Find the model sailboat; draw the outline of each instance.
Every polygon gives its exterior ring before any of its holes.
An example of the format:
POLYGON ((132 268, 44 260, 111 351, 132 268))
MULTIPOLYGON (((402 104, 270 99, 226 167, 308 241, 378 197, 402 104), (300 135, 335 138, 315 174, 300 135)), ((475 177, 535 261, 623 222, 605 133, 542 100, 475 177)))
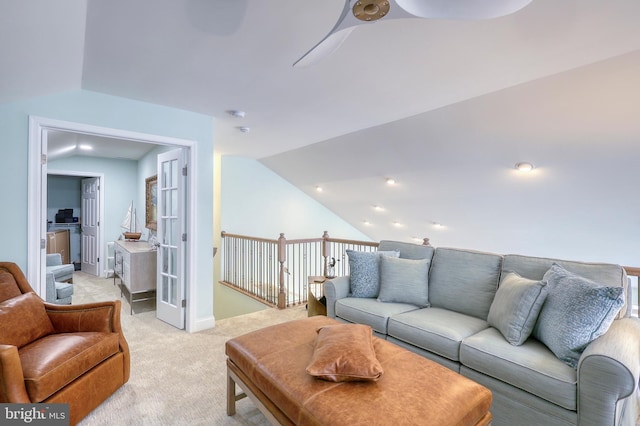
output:
POLYGON ((121 228, 124 229, 123 235, 125 239, 130 240, 138 240, 141 236, 141 227, 136 214, 136 210, 133 206, 133 200, 130 206, 124 219, 121 225, 121 228))

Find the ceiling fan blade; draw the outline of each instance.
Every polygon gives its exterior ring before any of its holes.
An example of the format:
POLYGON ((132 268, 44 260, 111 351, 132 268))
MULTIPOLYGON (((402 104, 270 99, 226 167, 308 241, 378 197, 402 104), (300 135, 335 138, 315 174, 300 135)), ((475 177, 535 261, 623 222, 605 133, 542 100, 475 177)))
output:
POLYGON ((341 30, 337 32, 333 32, 329 34, 293 64, 293 67, 304 67, 312 65, 329 55, 338 49, 346 39, 351 32, 356 27, 352 26, 341 30))
POLYGON ((476 0, 391 0, 408 13, 416 17, 438 19, 458 19, 462 20, 483 19, 490 19, 508 15, 516 12, 528 5, 533 0, 484 0, 480 1, 476 0))
POLYGON ((354 0, 345 0, 345 4, 341 13, 336 23, 329 33, 318 43, 294 63, 292 67, 300 67, 309 66, 332 53, 342 44, 356 24, 352 20, 350 2, 354 0))
POLYGON ((345 0, 345 4, 338 20, 329 34, 293 64, 294 67, 302 67, 311 65, 337 50, 354 28, 358 25, 375 23, 381 20, 408 18, 453 19, 461 20, 490 19, 511 14, 527 6, 533 0, 390 0, 369 0, 365 1, 353 0, 345 0), (372 6, 370 10, 366 8, 372 6), (359 13, 359 17, 354 16, 359 13))

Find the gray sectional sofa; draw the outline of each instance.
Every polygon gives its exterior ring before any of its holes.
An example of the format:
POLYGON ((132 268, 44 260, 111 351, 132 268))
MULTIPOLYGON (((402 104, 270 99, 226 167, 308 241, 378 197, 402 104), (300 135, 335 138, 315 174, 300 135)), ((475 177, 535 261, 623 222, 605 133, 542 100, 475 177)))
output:
MULTIPOLYGON (((354 298, 351 277, 338 277, 324 282, 328 316, 344 322, 369 324, 377 335, 445 366, 489 388, 493 394, 492 412, 495 426, 530 425, 635 425, 638 414, 638 382, 640 378, 640 320, 630 317, 631 307, 628 279, 623 268, 617 265, 579 262, 515 255, 505 255, 388 241, 381 241, 378 251, 399 252, 399 259, 380 257, 377 275, 363 278, 379 282, 354 298), (608 304, 605 308, 574 292, 584 280, 599 285, 592 289, 608 304), (592 330, 566 339, 566 328, 587 327, 594 317, 599 334, 592 330), (594 341, 568 352, 561 352, 564 347, 594 337, 594 341)), ((358 272, 358 282, 364 277, 358 272)))

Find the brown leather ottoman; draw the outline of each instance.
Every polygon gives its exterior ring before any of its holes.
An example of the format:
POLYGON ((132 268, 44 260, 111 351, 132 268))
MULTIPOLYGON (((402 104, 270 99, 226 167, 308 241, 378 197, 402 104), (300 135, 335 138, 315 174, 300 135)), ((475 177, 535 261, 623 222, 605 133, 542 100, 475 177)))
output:
POLYGON ((273 424, 296 425, 419 425, 488 425, 491 421, 490 408, 492 397, 488 389, 438 364, 384 340, 373 337, 376 356, 385 371, 378 382, 332 382, 316 379, 305 371, 313 352, 317 328, 338 323, 334 320, 320 315, 264 328, 229 340, 226 345, 228 379, 227 400, 227 411, 229 415, 235 414, 235 402, 246 395, 236 395, 235 384, 239 385, 273 424))

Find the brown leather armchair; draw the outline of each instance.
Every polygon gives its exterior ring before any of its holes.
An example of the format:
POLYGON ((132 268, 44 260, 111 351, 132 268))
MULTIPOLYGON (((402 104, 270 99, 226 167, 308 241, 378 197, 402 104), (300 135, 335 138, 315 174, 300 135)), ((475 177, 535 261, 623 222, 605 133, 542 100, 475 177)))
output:
POLYGON ((121 330, 120 317, 120 300, 70 306, 49 304, 36 295, 18 266, 9 262, 0 262, 0 403, 70 403, 70 424, 74 425, 129 380, 130 360, 128 345, 121 330))

